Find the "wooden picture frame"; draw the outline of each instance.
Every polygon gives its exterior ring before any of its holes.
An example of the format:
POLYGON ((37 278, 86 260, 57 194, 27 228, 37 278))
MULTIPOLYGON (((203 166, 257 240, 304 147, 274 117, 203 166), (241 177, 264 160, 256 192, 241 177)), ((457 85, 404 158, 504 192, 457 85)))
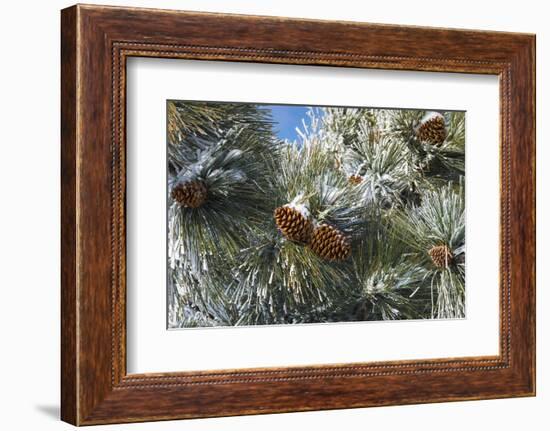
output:
POLYGON ((79 5, 62 10, 61 40, 62 174, 62 234, 61 417, 65 422, 81 425, 360 407, 527 396, 535 395, 535 35, 233 15, 79 5), (126 60, 132 56, 311 65, 323 65, 381 69, 491 74, 500 77, 501 217, 500 226, 500 354, 496 356, 237 370, 144 374, 126 374, 125 189, 125 134, 126 60))

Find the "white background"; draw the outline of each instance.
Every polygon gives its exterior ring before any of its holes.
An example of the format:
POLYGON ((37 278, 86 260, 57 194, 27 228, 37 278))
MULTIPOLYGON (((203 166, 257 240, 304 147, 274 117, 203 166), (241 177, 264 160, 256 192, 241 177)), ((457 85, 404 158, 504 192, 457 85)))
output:
POLYGON ((127 205, 128 369, 129 373, 340 363, 470 356, 498 355, 499 257, 499 85, 497 76, 278 65, 190 61, 186 60, 140 58, 129 60, 127 83, 128 130, 127 155, 128 192, 127 205), (166 285, 166 150, 165 146, 166 100, 174 98, 188 100, 243 101, 304 104, 451 109, 466 111, 466 245, 466 319, 267 326, 254 327, 166 330, 165 296, 160 293, 166 285), (191 83, 206 81, 207 85, 185 85, 191 83), (199 344, 201 349, 188 349, 199 344))
MULTIPOLYGON (((30 1, 4 3, 0 17, 2 48, 2 66, 0 70, 0 190, 1 194, 0 231, 0 313, 2 342, 0 395, 1 403, 0 428, 10 430, 59 430, 71 428, 57 420, 59 405, 59 36, 59 9, 71 3, 54 0, 46 2, 30 1)), ((141 6, 331 19, 343 19, 387 23, 532 32, 537 33, 538 193, 538 320, 538 397, 532 398, 288 414, 100 427, 95 429, 176 430, 198 430, 361 429, 454 430, 479 429, 518 430, 522 429, 545 430, 550 422, 549 323, 550 296, 545 292, 549 273, 543 263, 549 259, 550 232, 543 220, 550 217, 549 187, 550 171, 544 168, 550 161, 550 151, 544 143, 549 140, 550 126, 543 120, 550 117, 549 71, 550 31, 544 2, 534 0, 487 2, 465 0, 451 3, 426 0, 422 2, 398 1, 361 2, 356 0, 341 0, 334 2, 283 0, 246 1, 228 0, 168 1, 139 0, 110 2, 105 0, 101 3, 141 6)))

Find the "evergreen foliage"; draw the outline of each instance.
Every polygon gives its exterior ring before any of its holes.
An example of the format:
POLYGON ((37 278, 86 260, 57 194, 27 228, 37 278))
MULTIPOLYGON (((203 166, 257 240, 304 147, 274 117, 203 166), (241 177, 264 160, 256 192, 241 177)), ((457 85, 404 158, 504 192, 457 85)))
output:
POLYGON ((328 108, 311 108, 294 142, 282 141, 275 136, 270 111, 254 104, 168 101, 168 299, 169 327, 219 326, 405 319, 460 318, 465 316, 465 278, 464 151, 465 145, 464 112, 431 113, 415 110, 328 108), (442 118, 445 130, 435 130, 442 142, 430 142, 418 129, 435 115, 442 118), (200 193, 189 200, 187 194, 200 193))

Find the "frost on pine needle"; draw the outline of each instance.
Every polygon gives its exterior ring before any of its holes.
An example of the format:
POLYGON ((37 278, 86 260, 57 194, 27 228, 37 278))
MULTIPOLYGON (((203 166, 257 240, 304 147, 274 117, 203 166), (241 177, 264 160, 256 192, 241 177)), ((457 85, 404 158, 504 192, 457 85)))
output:
POLYGON ((465 249, 464 188, 465 113, 365 108, 311 108, 297 128, 296 140, 277 139, 269 110, 254 104, 168 101, 168 321, 170 327, 214 326, 408 319, 455 318, 465 317, 464 254, 465 249))
POLYGON ((427 191, 420 206, 407 209, 395 214, 395 235, 412 249, 411 259, 417 266, 418 272, 422 274, 422 281, 418 283, 418 288, 429 294, 432 301, 432 316, 440 318, 456 318, 465 317, 465 269, 464 265, 465 235, 465 212, 463 186, 462 182, 457 185, 450 183, 443 187, 427 191))

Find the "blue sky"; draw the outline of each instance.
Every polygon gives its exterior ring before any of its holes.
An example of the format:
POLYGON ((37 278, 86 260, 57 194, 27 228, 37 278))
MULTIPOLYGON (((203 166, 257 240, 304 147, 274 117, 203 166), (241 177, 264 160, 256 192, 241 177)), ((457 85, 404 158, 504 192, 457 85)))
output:
POLYGON ((306 117, 306 123, 308 123, 306 114, 309 109, 309 106, 298 105, 300 106, 292 105, 264 105, 263 107, 271 110, 274 123, 274 129, 280 139, 287 139, 291 141, 295 140, 297 138, 296 127, 302 128, 302 119, 306 117))

